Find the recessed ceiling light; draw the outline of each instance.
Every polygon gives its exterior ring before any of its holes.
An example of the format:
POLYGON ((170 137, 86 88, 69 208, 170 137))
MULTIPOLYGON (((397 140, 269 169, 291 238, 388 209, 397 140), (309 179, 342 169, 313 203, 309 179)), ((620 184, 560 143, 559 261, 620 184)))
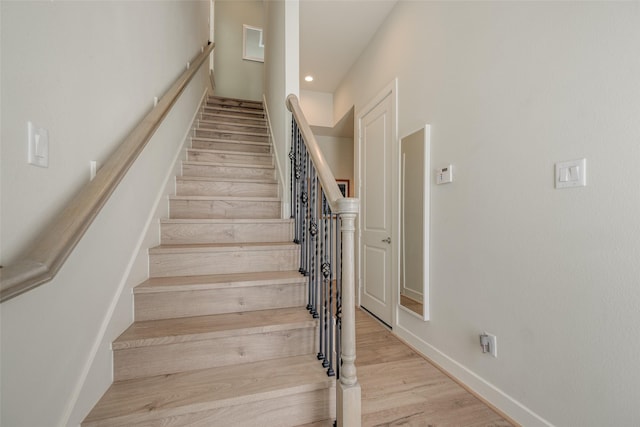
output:
POLYGON ((312 82, 314 79, 314 77, 310 75, 306 75, 308 76, 305 76, 304 80, 307 82, 312 82))

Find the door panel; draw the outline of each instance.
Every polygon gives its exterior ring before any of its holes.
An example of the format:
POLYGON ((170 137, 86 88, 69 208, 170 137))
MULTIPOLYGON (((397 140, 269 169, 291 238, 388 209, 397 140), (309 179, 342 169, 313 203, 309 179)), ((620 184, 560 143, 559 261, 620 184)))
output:
POLYGON ((361 224, 361 288, 360 302, 362 306, 386 323, 391 326, 393 308, 391 274, 392 268, 391 243, 391 193, 392 179, 391 175, 393 136, 392 94, 388 93, 381 101, 359 118, 361 160, 360 171, 362 179, 361 199, 362 203, 361 224))
MULTIPOLYGON (((386 251, 373 246, 365 245, 363 259, 365 271, 369 272, 369 275, 377 274, 381 277, 385 277, 386 273, 385 268, 387 260, 386 251)), ((385 304, 387 300, 387 295, 385 287, 385 281, 379 280, 369 280, 364 290, 367 296, 376 300, 380 304, 385 304)))

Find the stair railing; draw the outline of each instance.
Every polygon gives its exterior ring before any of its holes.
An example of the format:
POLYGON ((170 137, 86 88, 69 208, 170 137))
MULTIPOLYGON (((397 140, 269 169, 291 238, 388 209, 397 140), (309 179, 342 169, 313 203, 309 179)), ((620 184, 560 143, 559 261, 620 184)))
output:
POLYGON ((157 105, 146 115, 108 158, 93 180, 84 185, 58 216, 54 218, 37 238, 18 258, 17 262, 0 269, 0 303, 37 287, 53 279, 93 221, 160 125, 189 83, 209 57, 216 44, 210 42, 190 63, 189 67, 182 73, 160 99, 157 105))
POLYGON ((359 210, 359 200, 342 194, 299 105, 296 95, 288 95, 287 106, 293 115, 291 149, 289 155, 291 166, 291 216, 294 220, 294 242, 301 245, 300 272, 308 278, 308 290, 307 307, 313 317, 319 319, 318 336, 318 357, 329 376, 336 376, 336 414, 338 426, 357 427, 361 425, 361 393, 356 374, 355 360, 356 356, 355 339, 355 220, 359 210))

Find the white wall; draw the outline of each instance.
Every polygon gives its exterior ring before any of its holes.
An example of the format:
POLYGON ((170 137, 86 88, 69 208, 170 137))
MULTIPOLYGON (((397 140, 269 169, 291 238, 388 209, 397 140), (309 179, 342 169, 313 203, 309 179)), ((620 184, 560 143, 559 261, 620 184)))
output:
POLYGON ((325 158, 331 169, 333 174, 336 179, 348 179, 350 182, 350 191, 353 191, 354 180, 353 179, 354 160, 353 153, 353 136, 338 136, 341 130, 333 128, 335 124, 333 118, 333 94, 322 92, 305 90, 301 90, 300 97, 300 106, 307 120, 311 126, 317 141, 325 158))
POLYGON ((215 69, 216 95, 228 97, 261 101, 263 92, 263 71, 265 65, 261 62, 243 60, 243 24, 263 28, 263 2, 259 0, 245 0, 241 1, 233 0, 215 0, 215 37, 217 41, 214 53, 215 69))
POLYGON ((354 183, 353 178, 354 163, 353 152, 353 138, 317 135, 315 135, 316 140, 333 174, 336 179, 346 179, 350 180, 350 191, 353 192, 353 187, 354 183))
POLYGON ((265 54, 264 95, 265 105, 269 115, 269 122, 279 178, 281 185, 281 194, 284 201, 283 214, 288 212, 289 194, 288 195, 289 163, 288 154, 290 149, 291 115, 286 108, 286 97, 290 94, 299 95, 299 0, 272 0, 264 3, 264 20, 265 54))
MULTIPOLYGON (((153 97, 161 95, 207 42, 208 1, 150 2, 23 2, 1 1, 2 112, 1 167, 2 237, 2 262, 7 265, 46 222, 89 177, 89 160, 102 161, 153 105, 153 97), (50 166, 46 170, 26 165, 26 122, 30 119, 50 132, 50 166)), ((207 84, 207 70, 204 66, 172 110, 54 280, 1 305, 1 426, 44 426, 77 425, 111 381, 111 352, 108 344, 132 321, 131 288, 147 276, 146 247, 158 243, 157 216, 166 211, 165 184, 207 84)))
POLYGON ((300 106, 304 113, 310 125, 329 127, 333 127, 335 123, 333 117, 333 94, 331 93, 305 90, 300 90, 300 106))
POLYGON ((399 82, 398 133, 403 135, 431 123, 432 166, 454 165, 454 183, 431 188, 431 321, 425 323, 399 311, 394 330, 525 425, 553 424, 567 426, 639 425, 640 421, 640 370, 637 361, 640 350, 640 221, 640 168, 640 126, 640 4, 614 2, 399 2, 334 95, 337 116, 355 104, 356 111, 396 76, 399 82), (587 157, 587 188, 554 190, 554 162, 587 157), (498 359, 481 354, 477 335, 485 330, 498 336, 498 359))

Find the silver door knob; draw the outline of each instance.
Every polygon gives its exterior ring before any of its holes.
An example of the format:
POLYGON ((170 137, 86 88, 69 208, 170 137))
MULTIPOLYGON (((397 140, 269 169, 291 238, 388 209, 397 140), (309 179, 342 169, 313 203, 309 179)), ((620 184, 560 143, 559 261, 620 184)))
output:
POLYGON ((391 238, 389 237, 387 238, 382 240, 382 242, 384 242, 390 244, 391 244, 391 238))

